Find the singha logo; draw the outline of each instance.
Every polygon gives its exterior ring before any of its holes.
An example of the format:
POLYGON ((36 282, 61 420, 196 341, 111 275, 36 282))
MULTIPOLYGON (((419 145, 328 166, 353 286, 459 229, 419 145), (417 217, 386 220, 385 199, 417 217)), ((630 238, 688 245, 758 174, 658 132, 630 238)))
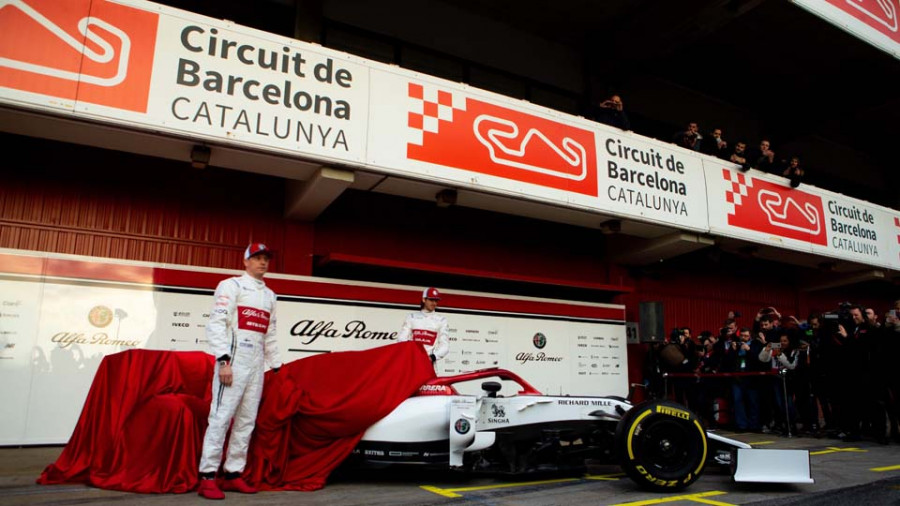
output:
POLYGON ((498 418, 503 418, 506 416, 505 413, 505 409, 503 406, 499 406, 495 404, 493 404, 491 408, 493 416, 493 417, 498 418))

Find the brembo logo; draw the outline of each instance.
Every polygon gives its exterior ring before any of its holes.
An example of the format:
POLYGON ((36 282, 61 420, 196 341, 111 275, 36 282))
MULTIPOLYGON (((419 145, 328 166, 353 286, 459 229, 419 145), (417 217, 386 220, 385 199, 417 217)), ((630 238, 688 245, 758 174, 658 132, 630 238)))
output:
POLYGON ((409 108, 408 117, 409 137, 407 147, 408 158, 560 190, 570 191, 592 196, 598 196, 595 138, 592 132, 464 96, 459 92, 452 92, 420 84, 408 83, 409 108))
POLYGON ((157 14, 103 0, 0 0, 0 86, 55 97, 139 112, 147 111, 158 20, 157 14))
POLYGON ((723 168, 723 177, 728 183, 726 190, 726 205, 728 212, 728 224, 733 226, 821 245, 827 246, 827 236, 824 224, 824 211, 821 198, 812 194, 778 185, 723 168))

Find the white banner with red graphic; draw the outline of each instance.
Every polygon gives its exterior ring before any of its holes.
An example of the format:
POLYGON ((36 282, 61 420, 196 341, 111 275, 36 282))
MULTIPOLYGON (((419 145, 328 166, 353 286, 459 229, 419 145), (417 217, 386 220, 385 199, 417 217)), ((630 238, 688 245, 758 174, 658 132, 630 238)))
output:
MULTIPOLYGON (((773 245, 851 259, 867 264, 900 268, 892 231, 895 212, 805 186, 786 194, 780 179, 743 175, 728 176, 712 159, 675 146, 514 99, 337 52, 322 47, 139 0, 1 0, 0 5, 0 102, 116 125, 311 159, 326 163, 334 161, 387 174, 593 212, 682 229, 718 233, 773 245)), ((890 32, 896 24, 896 1, 827 2, 890 32)))
MULTIPOLYGON (((65 443, 74 427, 97 368, 105 355, 136 348, 209 352, 204 329, 214 304, 213 291, 220 280, 239 272, 0 250, 0 399, 0 445, 65 443)), ((436 364, 436 374, 444 376, 493 367, 509 368, 546 393, 581 395, 627 395, 627 362, 623 306, 538 299, 467 292, 444 292, 439 310, 449 321, 450 352, 436 364)), ((329 280, 271 274, 266 283, 278 294, 276 339, 285 362, 323 353, 366 349, 393 344, 408 312, 417 310, 422 288, 329 280)), ((259 327, 268 326, 269 314, 240 312, 246 321, 259 327)), ((466 393, 477 393, 481 387, 474 383, 466 393)))
POLYGON ((900 14, 900 0, 791 0, 795 3, 842 29, 867 42, 895 56, 900 59, 900 22, 898 18, 900 14))
POLYGON ((472 88, 422 76, 411 78, 412 72, 372 70, 370 81, 372 95, 379 98, 371 104, 368 152, 369 163, 390 172, 471 188, 587 208, 597 208, 598 189, 596 139, 591 123, 523 103, 513 103, 507 98, 472 88))
POLYGON ((827 256, 896 269, 900 268, 900 213, 838 194, 802 185, 796 189, 790 188, 783 179, 751 171, 746 173, 724 167, 719 163, 706 163, 706 169, 709 205, 710 232, 717 234, 827 256))
POLYGON ((293 154, 301 153, 327 160, 363 162, 368 104, 368 68, 360 59, 314 45, 139 0, 4 0, 0 5, 0 78, 4 99, 92 119, 293 154))

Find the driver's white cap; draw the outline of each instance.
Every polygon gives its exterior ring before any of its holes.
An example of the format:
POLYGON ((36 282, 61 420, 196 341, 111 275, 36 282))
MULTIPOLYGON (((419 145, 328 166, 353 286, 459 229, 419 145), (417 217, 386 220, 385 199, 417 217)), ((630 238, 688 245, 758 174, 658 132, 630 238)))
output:
POLYGON ((424 290, 422 296, 423 299, 435 299, 440 300, 440 293, 437 289, 433 287, 429 287, 424 290))

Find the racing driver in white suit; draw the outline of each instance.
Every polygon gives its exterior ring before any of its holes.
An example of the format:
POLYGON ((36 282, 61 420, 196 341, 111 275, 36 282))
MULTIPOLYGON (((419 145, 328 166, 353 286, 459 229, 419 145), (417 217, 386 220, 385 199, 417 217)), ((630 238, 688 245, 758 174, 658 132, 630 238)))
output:
POLYGON ((252 243, 244 252, 245 274, 221 281, 216 288, 214 306, 205 330, 210 348, 217 361, 212 387, 212 400, 199 468, 200 480, 199 495, 208 499, 224 499, 222 489, 246 493, 257 492, 242 479, 241 474, 245 467, 249 442, 252 434, 263 389, 265 361, 276 373, 282 364, 276 342, 275 294, 262 280, 268 269, 271 252, 263 243, 252 243), (221 462, 225 437, 232 420, 234 420, 224 468, 225 474, 221 489, 216 485, 215 476, 221 462))
POLYGON ((447 319, 443 316, 436 313, 436 309, 441 296, 436 288, 430 287, 423 291, 420 311, 411 313, 406 318, 397 338, 398 342, 413 341, 423 344, 425 349, 433 363, 447 355, 449 351, 449 336, 447 319))

